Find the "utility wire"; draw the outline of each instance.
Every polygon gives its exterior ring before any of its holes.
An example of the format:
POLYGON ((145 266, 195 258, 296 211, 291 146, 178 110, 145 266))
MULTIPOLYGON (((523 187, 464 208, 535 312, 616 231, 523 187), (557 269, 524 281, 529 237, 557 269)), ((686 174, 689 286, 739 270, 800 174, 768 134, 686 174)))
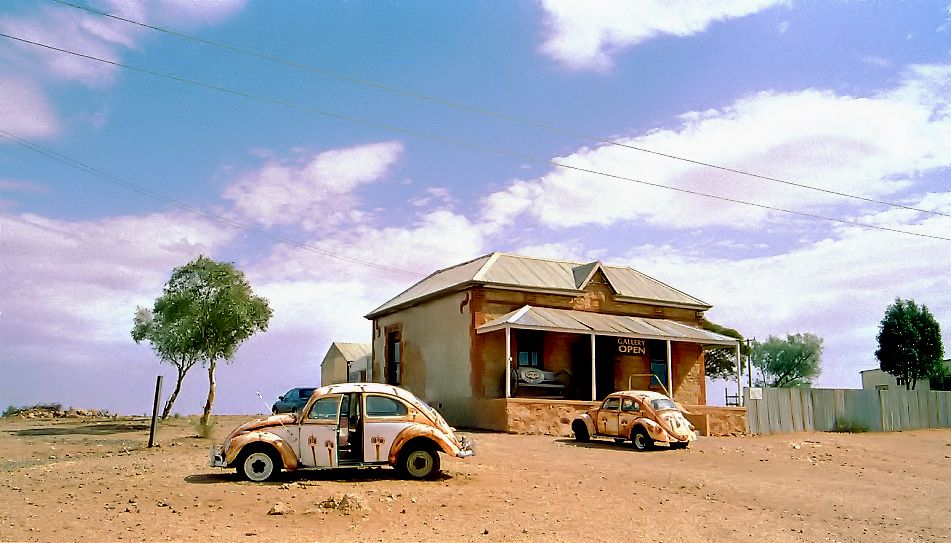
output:
POLYGON ((106 181, 142 195, 164 202, 176 208, 225 225, 328 257, 385 271, 401 273, 420 277, 424 275, 418 272, 380 264, 373 262, 351 257, 330 251, 289 238, 273 234, 239 221, 205 211, 139 185, 115 176, 82 162, 20 137, 0 128, 0 136, 32 151, 106 181))
POLYGON ((163 73, 104 59, 2 33, 2 37, 75 56, 182 83, 253 100, 317 114, 332 118, 383 129, 416 137, 515 158, 527 161, 590 174, 718 200, 830 222, 951 242, 951 238, 911 231, 898 229, 857 221, 838 218, 757 203, 724 196, 656 183, 635 178, 581 167, 497 148, 494 148, 401 127, 335 113, 291 102, 256 95, 203 82, 163 73))
POLYGON ((64 0, 49 0, 56 3, 177 37, 186 40, 329 77, 428 102, 454 109, 470 112, 601 144, 624 148, 739 175, 880 205, 928 214, 951 217, 951 214, 918 208, 906 205, 833 190, 756 173, 736 168, 655 150, 567 129, 530 119, 497 112, 479 107, 449 100, 330 70, 198 37, 119 16, 64 0))

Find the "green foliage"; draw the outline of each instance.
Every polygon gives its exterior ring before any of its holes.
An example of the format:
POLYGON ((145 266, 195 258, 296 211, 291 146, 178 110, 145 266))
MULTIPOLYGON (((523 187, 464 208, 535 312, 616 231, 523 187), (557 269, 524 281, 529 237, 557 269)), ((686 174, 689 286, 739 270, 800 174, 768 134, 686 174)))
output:
MULTIPOLYGON (((704 353, 704 367, 706 376, 711 378, 726 379, 736 374, 736 351, 734 347, 716 347, 707 349, 704 353)), ((738 339, 741 343, 741 352, 742 356, 748 356, 750 351, 741 333, 734 329, 723 326, 704 319, 701 324, 705 330, 738 339)))
POLYGON ((18 407, 17 406, 9 405, 4 411, 2 415, 3 417, 14 416, 23 412, 36 411, 41 411, 58 412, 63 410, 61 403, 40 403, 34 405, 18 407))
MULTIPOLYGON (((266 299, 254 295, 243 274, 230 263, 216 261, 201 255, 194 260, 175 269, 149 315, 141 311, 137 313, 132 333, 134 339, 143 338, 151 341, 156 352, 165 360, 171 361, 179 370, 179 379, 170 402, 176 397, 185 373, 199 360, 208 367, 209 391, 201 423, 207 425, 214 399, 216 363, 220 360, 230 361, 239 346, 256 332, 266 330, 272 312, 266 299)), ((168 416, 170 404, 166 408, 163 418, 168 416)))
POLYGON ((812 333, 789 335, 784 339, 772 335, 764 342, 754 342, 752 348, 752 365, 760 370, 763 378, 757 383, 762 386, 775 387, 791 387, 808 386, 820 374, 820 360, 822 348, 822 339, 812 333))
POLYGON ((834 432, 847 433, 865 433, 869 432, 868 426, 863 423, 846 419, 847 420, 836 420, 834 432))
POLYGON ((885 315, 881 322, 877 338, 879 346, 875 354, 880 363, 880 369, 894 376, 909 389, 914 389, 916 382, 921 379, 932 377, 943 380, 946 371, 942 362, 944 352, 939 325, 926 306, 919 306, 912 300, 903 300, 897 297, 895 302, 886 309, 885 315))

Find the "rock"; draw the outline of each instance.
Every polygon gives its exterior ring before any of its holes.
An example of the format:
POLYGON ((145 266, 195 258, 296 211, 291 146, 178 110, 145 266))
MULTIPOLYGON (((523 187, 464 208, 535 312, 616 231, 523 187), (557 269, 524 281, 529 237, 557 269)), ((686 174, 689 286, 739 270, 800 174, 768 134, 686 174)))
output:
POLYGON ((293 510, 287 505, 282 502, 276 502, 270 509, 267 513, 267 515, 285 515, 293 513, 293 510))

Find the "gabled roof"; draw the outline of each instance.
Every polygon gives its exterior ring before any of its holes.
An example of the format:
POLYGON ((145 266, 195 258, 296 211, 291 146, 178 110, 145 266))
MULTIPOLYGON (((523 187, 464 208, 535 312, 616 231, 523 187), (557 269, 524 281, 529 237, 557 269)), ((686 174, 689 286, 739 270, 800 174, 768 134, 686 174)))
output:
POLYGON ((436 297, 475 286, 485 286, 543 293, 559 293, 567 295, 579 295, 598 271, 602 272, 621 302, 645 302, 653 304, 701 310, 708 310, 711 305, 628 267, 604 265, 599 261, 588 263, 536 258, 496 252, 441 270, 437 271, 367 314, 365 318, 372 319, 436 297))
POLYGON ((333 342, 331 346, 336 346, 346 361, 351 362, 355 362, 362 358, 371 355, 371 344, 355 343, 333 342))
POLYGON ((697 327, 666 319, 610 315, 581 311, 535 307, 527 305, 519 309, 484 324, 476 329, 477 333, 485 333, 506 328, 514 328, 587 334, 594 333, 611 336, 650 339, 657 339, 713 345, 737 346, 738 339, 707 331, 697 327))

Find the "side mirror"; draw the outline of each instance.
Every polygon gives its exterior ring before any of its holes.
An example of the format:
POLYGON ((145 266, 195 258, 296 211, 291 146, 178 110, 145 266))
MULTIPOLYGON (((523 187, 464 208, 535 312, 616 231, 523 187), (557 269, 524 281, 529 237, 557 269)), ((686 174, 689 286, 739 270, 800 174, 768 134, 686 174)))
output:
POLYGON ((278 397, 279 402, 280 401, 284 401, 285 397, 282 395, 278 397))

